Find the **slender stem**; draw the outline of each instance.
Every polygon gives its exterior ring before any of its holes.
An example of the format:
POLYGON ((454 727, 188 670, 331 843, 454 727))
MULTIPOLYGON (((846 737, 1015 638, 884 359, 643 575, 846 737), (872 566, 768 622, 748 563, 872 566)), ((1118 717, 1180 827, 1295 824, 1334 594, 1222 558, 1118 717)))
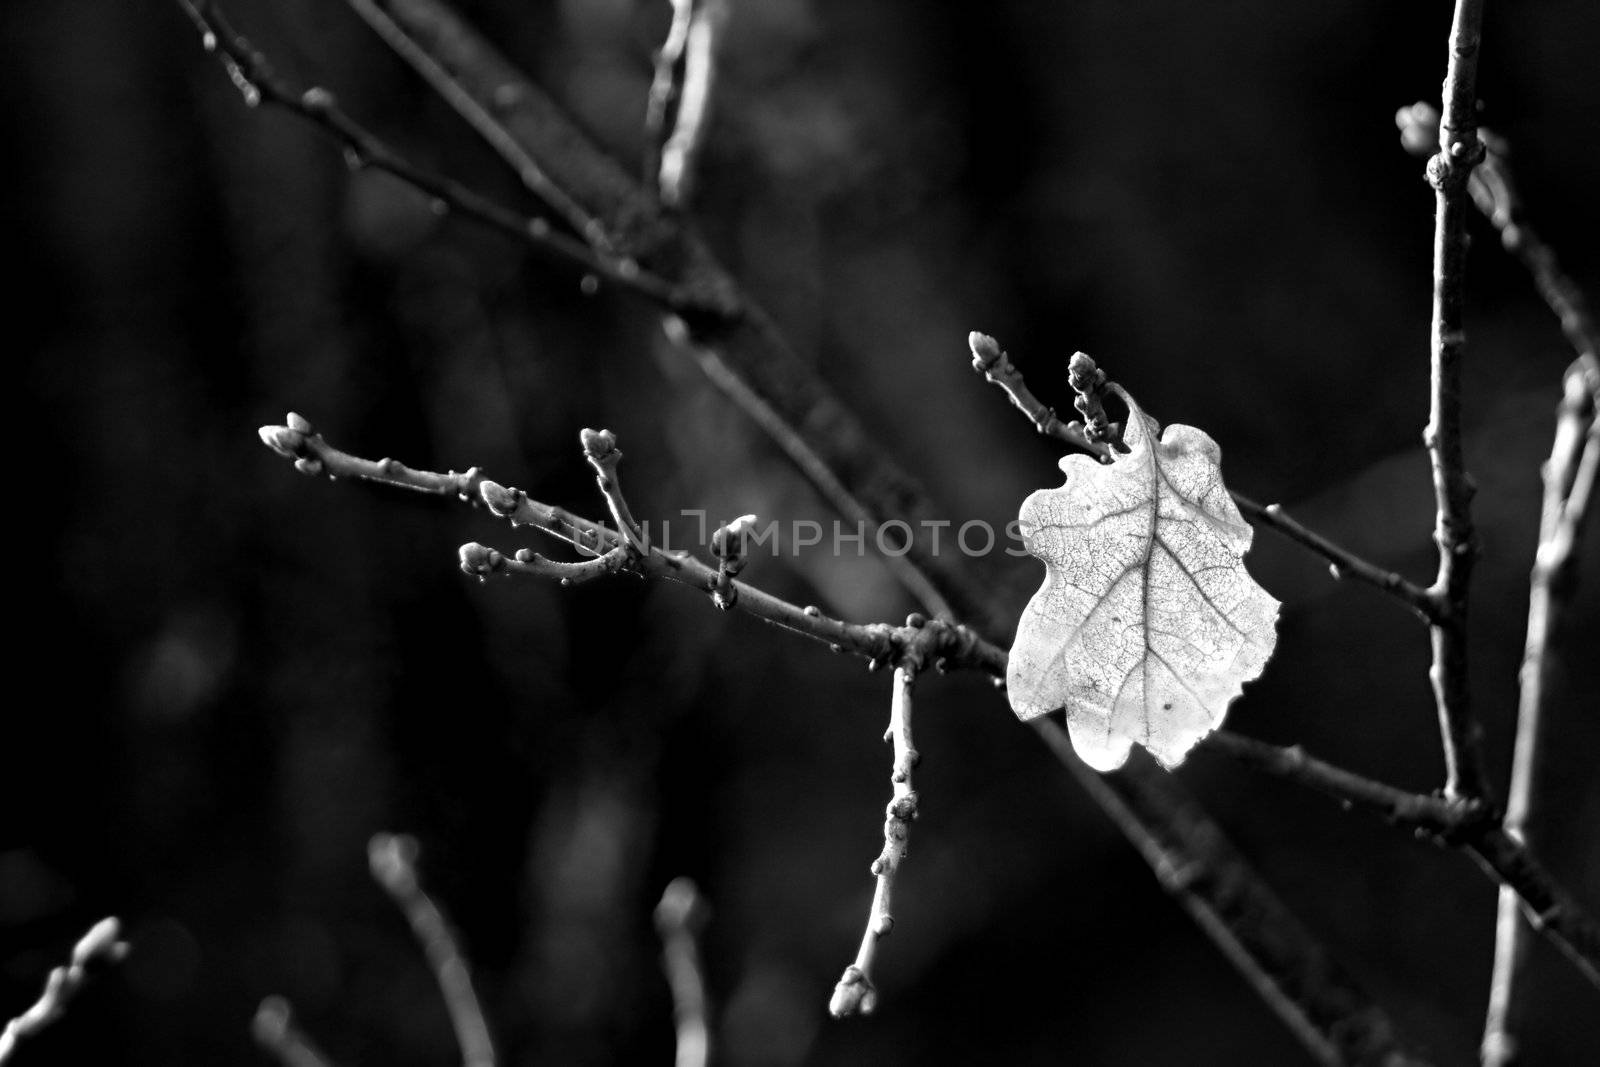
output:
POLYGON ((854 962, 846 968, 830 1000, 829 1010, 836 1018, 873 1012, 878 995, 871 975, 883 940, 894 930, 893 896, 900 867, 907 854, 911 821, 917 817, 919 799, 913 785, 913 771, 920 759, 912 738, 913 691, 917 669, 901 664, 894 673, 889 726, 884 739, 893 744, 892 796, 885 813, 883 850, 871 866, 875 887, 863 938, 854 962))
POLYGON ((370 867, 375 880, 389 893, 408 921, 431 966, 445 1003, 462 1055, 463 1067, 494 1067, 496 1058, 482 1007, 471 981, 469 966, 457 938, 442 910, 421 888, 416 866, 419 849, 415 839, 406 835, 378 834, 369 843, 370 867))
MULTIPOLYGON (((1516 737, 1503 826, 1511 840, 1532 844, 1531 825, 1536 814, 1539 758, 1554 659, 1551 647, 1558 636, 1577 581, 1576 544, 1582 528, 1600 446, 1594 396, 1581 358, 1567 371, 1552 452, 1543 470, 1544 487, 1539 542, 1531 577, 1526 641, 1521 671, 1516 737)), ((1523 976, 1530 941, 1517 894, 1503 886, 1499 893, 1494 964, 1481 1056, 1486 1067, 1505 1067, 1517 1059, 1518 1034, 1524 1029, 1527 997, 1523 976)))
POLYGON ((654 72, 646 103, 642 181, 647 186, 658 186, 660 181, 662 146, 670 135, 669 118, 673 106, 680 98, 684 73, 684 60, 694 8, 694 0, 670 0, 672 15, 667 34, 655 55, 654 72))
POLYGON ((663 944, 663 967, 673 996, 676 1033, 675 1067, 706 1067, 710 1059, 709 1001, 698 941, 708 917, 708 909, 698 888, 691 879, 680 877, 668 884, 654 913, 657 930, 663 944))
POLYGON ((278 107, 320 128, 342 143, 352 165, 386 172, 453 211, 500 233, 672 308, 687 309, 695 302, 684 292, 628 259, 600 255, 583 241, 553 229, 547 220, 516 213, 457 181, 419 167, 344 111, 332 92, 320 87, 297 88, 277 74, 264 55, 233 27, 219 7, 210 0, 178 0, 200 31, 206 50, 216 53, 248 105, 263 104, 278 107))
POLYGON ((1029 724, 1148 862, 1161 886, 1181 905, 1320 1064, 1384 1063, 1413 1065, 1423 1063, 1407 1052, 1389 1016, 1362 991, 1353 978, 1311 935, 1275 892, 1260 882, 1247 861, 1171 774, 1138 772, 1137 768, 1157 766, 1137 752, 1122 770, 1106 776, 1089 769, 1077 756, 1063 726, 1048 717, 1029 724))
POLYGON ((1281 748, 1219 731, 1202 746, 1227 754, 1257 769, 1327 794, 1344 804, 1373 810, 1395 825, 1431 836, 1440 843, 1464 849, 1492 881, 1514 892, 1528 920, 1569 958, 1585 978, 1600 989, 1600 928, 1580 903, 1547 871, 1525 844, 1516 840, 1497 822, 1494 811, 1481 797, 1429 797, 1368 780, 1310 756, 1297 747, 1281 748))
MULTIPOLYGON (((531 526, 600 558, 587 561, 597 565, 604 559, 611 570, 629 569, 647 577, 671 580, 712 594, 724 585, 719 570, 688 554, 643 543, 641 553, 604 525, 530 498, 523 492, 486 479, 479 468, 443 474, 413 469, 393 459, 366 460, 333 447, 301 416, 290 412, 285 425, 262 427, 260 439, 306 474, 368 481, 483 505, 514 527, 531 526)), ((839 650, 861 655, 872 664, 893 663, 908 655, 925 656, 934 666, 946 669, 977 669, 1003 679, 1007 654, 966 626, 913 614, 904 626, 847 623, 827 616, 814 606, 798 606, 742 581, 730 581, 736 609, 839 650)), ((588 563, 557 568, 527 549, 510 556, 475 543, 461 548, 462 568, 481 578, 495 573, 563 579, 581 576, 570 567, 583 567, 590 577, 588 563)))
MULTIPOLYGON (((1330 562, 1333 578, 1353 577, 1394 596, 1428 621, 1436 614, 1436 607, 1427 590, 1352 553, 1293 519, 1276 504, 1264 506, 1236 492, 1229 494, 1244 516, 1285 536, 1330 562)), ((1104 460, 1110 455, 1108 446, 1089 441, 1080 422, 1062 423, 1053 410, 1039 401, 1027 386, 1021 374, 993 338, 975 331, 969 337, 974 369, 985 376, 985 380, 1004 389, 1014 406, 1030 419, 1041 434, 1104 460)))
POLYGON ((1091 454, 1103 462, 1110 462, 1110 449, 1106 444, 1090 441, 1080 421, 1062 422, 1054 410, 1040 402, 1027 386, 1021 374, 995 339, 979 332, 971 332, 968 339, 974 371, 983 375, 986 381, 1002 389, 1016 408, 1028 417, 1040 434, 1054 439, 1076 450, 1091 454))
MULTIPOLYGON (((1468 191, 1474 203, 1500 234, 1503 247, 1523 262, 1543 299, 1555 314, 1565 335, 1579 355, 1600 360, 1600 331, 1584 292, 1562 267, 1555 252, 1528 220, 1526 208, 1513 179, 1505 140, 1482 127, 1479 134, 1487 153, 1468 181, 1468 191)), ((1440 149, 1440 115, 1437 109, 1423 101, 1399 110, 1395 119, 1402 132, 1402 143, 1412 154, 1428 159, 1440 149)))
POLYGON ((75 943, 67 965, 51 969, 39 999, 25 1011, 9 1021, 0 1033, 0 1065, 9 1062, 18 1048, 62 1017, 71 1003, 101 970, 122 960, 130 950, 128 944, 120 940, 121 928, 118 918, 109 917, 95 924, 75 943))
POLYGON ((251 1032, 258 1045, 285 1067, 332 1067, 332 1062, 310 1037, 296 1025, 291 1005, 285 997, 269 996, 262 1001, 252 1021, 251 1032))
POLYGON ((1437 509, 1435 539, 1439 554, 1438 573, 1430 592, 1437 610, 1430 627, 1433 658, 1429 677, 1434 688, 1447 773, 1446 794, 1452 796, 1483 796, 1488 792, 1480 745, 1481 729, 1471 710, 1467 660, 1467 621, 1469 582, 1478 547, 1469 507, 1474 488, 1465 468, 1462 443, 1461 380, 1465 345, 1463 321, 1466 242, 1467 182, 1485 152, 1476 130, 1475 89, 1483 0, 1457 0, 1452 28, 1441 131, 1441 150, 1428 163, 1427 174, 1436 191, 1429 423, 1424 436, 1430 457, 1437 509))
POLYGON ((693 187, 699 153, 706 140, 716 80, 716 61, 722 26, 729 14, 727 0, 672 0, 675 8, 674 32, 681 16, 686 19, 680 62, 672 68, 681 75, 676 94, 677 109, 671 130, 661 147, 655 173, 647 175, 647 181, 657 184, 663 204, 679 210, 687 207, 693 187))

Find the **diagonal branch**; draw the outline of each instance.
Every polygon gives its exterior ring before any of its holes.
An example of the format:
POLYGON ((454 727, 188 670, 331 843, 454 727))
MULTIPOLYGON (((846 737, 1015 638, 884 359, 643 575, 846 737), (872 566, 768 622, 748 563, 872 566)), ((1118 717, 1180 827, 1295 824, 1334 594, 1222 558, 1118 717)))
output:
MULTIPOLYGON (((1579 359, 1566 372, 1552 453, 1543 470, 1544 487, 1539 542, 1532 572, 1524 656, 1521 671, 1516 735, 1504 827, 1511 840, 1527 843, 1535 810, 1544 710, 1552 680, 1552 644, 1559 635, 1578 579, 1576 545, 1581 535, 1600 451, 1600 429, 1596 422, 1595 386, 1585 373, 1587 360, 1579 359)), ((1523 919, 1516 894, 1502 887, 1498 905, 1494 965, 1482 1050, 1485 1067, 1505 1067, 1517 1059, 1517 1035, 1525 1026, 1526 985, 1523 976, 1529 945, 1529 929, 1523 919)))
POLYGON ((543 218, 523 216, 454 180, 416 165, 344 111, 331 91, 320 87, 297 88, 278 75, 265 56, 234 28, 217 5, 209 0, 178 0, 201 34, 203 47, 216 54, 248 106, 276 106, 320 128, 341 142, 352 165, 386 172, 456 212, 520 242, 677 310, 688 306, 687 296, 658 276, 642 271, 632 261, 599 255, 583 241, 556 230, 543 218))
POLYGON ((1467 614, 1470 576, 1478 548, 1470 510, 1473 486, 1465 468, 1462 443, 1461 370, 1465 346, 1463 321, 1468 179, 1485 152, 1476 130, 1475 89, 1483 0, 1457 0, 1450 38, 1450 57, 1444 85, 1440 151, 1428 162, 1427 175, 1436 192, 1431 341, 1430 418, 1424 436, 1430 457, 1437 508, 1435 536, 1439 554, 1438 575, 1429 591, 1438 613, 1429 625, 1434 659, 1429 673, 1435 694, 1447 772, 1446 795, 1476 797, 1488 794, 1480 743, 1481 729, 1471 710, 1467 663, 1467 614))
POLYGON ((118 918, 110 917, 95 924, 74 944, 67 966, 51 969, 39 999, 25 1011, 8 1022, 0 1033, 0 1065, 9 1062, 18 1048, 58 1020, 90 981, 105 968, 122 960, 129 952, 129 945, 120 939, 121 927, 118 918))

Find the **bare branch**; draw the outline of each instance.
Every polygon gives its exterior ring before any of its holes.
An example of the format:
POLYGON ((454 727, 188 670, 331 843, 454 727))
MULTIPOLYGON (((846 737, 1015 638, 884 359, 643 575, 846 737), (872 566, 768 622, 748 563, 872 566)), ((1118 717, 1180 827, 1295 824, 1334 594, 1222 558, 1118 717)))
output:
MULTIPOLYGON (((1399 599, 1426 620, 1432 619, 1436 607, 1425 589, 1358 556, 1299 523, 1275 504, 1264 506, 1234 491, 1230 495, 1245 517, 1277 531, 1330 562, 1330 571, 1335 580, 1348 576, 1364 581, 1399 599)), ((1107 446, 1090 442, 1080 422, 1062 423, 1053 410, 1038 401, 1025 384, 1023 377, 993 338, 976 332, 969 335, 974 370, 984 374, 987 381, 1003 389, 1016 407, 1032 421, 1041 434, 1105 460, 1110 452, 1107 446)))
POLYGON ((893 894, 900 866, 906 856, 911 822, 918 816, 918 795, 913 787, 912 774, 920 759, 912 739, 912 695, 916 674, 915 668, 903 665, 895 668, 889 727, 883 739, 893 744, 892 798, 887 807, 883 830, 884 847, 870 868, 876 882, 863 939, 854 962, 846 968, 830 999, 829 1012, 837 1018, 873 1012, 878 994, 871 977, 881 941, 894 929, 893 894))
POLYGON ((1430 625, 1433 658, 1430 675, 1435 693, 1447 773, 1446 794, 1452 796, 1485 796, 1488 789, 1481 752, 1481 729, 1471 710, 1467 666, 1467 618, 1469 581, 1478 546, 1469 507, 1474 487, 1466 471, 1462 446, 1461 371, 1464 349, 1463 317, 1466 240, 1467 182, 1485 152, 1476 130, 1475 89, 1483 0, 1457 0, 1452 28, 1441 131, 1441 150, 1428 162, 1427 175, 1436 192, 1431 349, 1430 419, 1424 435, 1430 457, 1437 508, 1435 536, 1439 554, 1438 574, 1429 592, 1438 610, 1430 625))
POLYGON ((1014 406, 1027 416, 1040 434, 1052 438, 1077 450, 1091 454, 1103 462, 1109 462, 1109 448, 1101 443, 1091 442, 1085 434, 1082 423, 1076 420, 1063 424, 1053 409, 1040 402, 1027 386, 1021 374, 995 339, 979 332, 971 332, 968 341, 973 358, 972 367, 990 383, 1003 389, 1014 406))
POLYGON ((663 944, 663 967, 673 996, 676 1033, 675 1067, 706 1067, 710 1059, 709 1001, 698 942, 699 937, 708 919, 708 909, 703 896, 691 878, 679 877, 668 884, 654 913, 656 927, 663 944))
MULTIPOLYGON (((722 583, 717 570, 685 552, 671 552, 647 543, 639 551, 603 525, 529 498, 524 492, 486 479, 479 468, 443 474, 416 470, 392 459, 369 461, 334 448, 301 416, 290 412, 286 425, 260 428, 262 442, 294 463, 303 474, 358 479, 481 504, 514 527, 533 527, 598 557, 580 564, 558 564, 524 548, 511 556, 475 543, 459 550, 464 571, 481 578, 498 572, 574 582, 626 570, 715 593, 722 583)), ((817 607, 794 605, 743 582, 730 582, 737 609, 842 651, 858 654, 873 664, 893 664, 908 655, 923 656, 938 669, 978 669, 996 677, 1004 677, 1006 654, 967 627, 943 620, 910 615, 905 626, 847 623, 824 615, 817 607)))
POLYGON ((257 1043, 285 1067, 332 1067, 332 1062, 302 1029, 295 1024, 290 1003, 282 996, 269 996, 262 1001, 252 1021, 251 1032, 257 1043))
POLYGON ((547 219, 523 216, 454 180, 419 167, 346 113, 333 93, 322 87, 296 88, 279 76, 263 54, 232 26, 218 6, 208 0, 178 0, 201 34, 203 47, 217 55, 247 106, 269 105, 279 107, 324 130, 344 145, 346 159, 353 167, 368 167, 391 174, 451 210, 523 243, 672 308, 685 309, 693 303, 675 287, 627 259, 598 255, 583 241, 553 229, 547 219))
MULTIPOLYGON (((1561 266, 1555 252, 1527 220, 1525 206, 1512 179, 1507 142, 1483 127, 1478 132, 1487 155, 1470 176, 1467 189, 1475 205, 1500 234, 1502 245, 1526 265, 1539 292, 1558 319, 1571 345, 1580 355, 1600 360, 1600 332, 1583 291, 1561 266)), ((1438 109, 1423 101, 1398 110, 1396 118, 1406 150, 1422 158, 1432 157, 1440 148, 1440 115, 1438 109)))
POLYGON ((1064 728, 1051 718, 1039 718, 1030 724, 1150 865, 1161 885, 1211 938, 1252 987, 1320 1064, 1375 1063, 1410 1065, 1424 1063, 1407 1052, 1387 1013, 1366 995, 1351 976, 1303 926, 1178 781, 1138 753, 1118 772, 1104 776, 1088 768, 1077 756, 1064 728))
POLYGON ((461 1051, 463 1067, 494 1067, 496 1060, 483 1010, 472 984, 468 963, 443 911, 420 887, 416 866, 419 849, 416 839, 406 835, 376 834, 369 843, 370 867, 375 880, 388 892, 407 919, 432 968, 444 1000, 461 1051))
POLYGON ((51 970, 39 999, 25 1011, 9 1021, 0 1033, 0 1065, 8 1062, 21 1044, 34 1037, 60 1018, 86 985, 101 971, 126 957, 130 946, 120 939, 121 929, 118 918, 108 917, 93 925, 74 945, 68 964, 51 970))
MULTIPOLYGON (((1577 583, 1577 547, 1600 454, 1600 432, 1597 428, 1595 395, 1582 358, 1567 370, 1552 453, 1543 470, 1544 487, 1539 543, 1532 572, 1524 656, 1521 670, 1516 736, 1503 830, 1513 840, 1527 845, 1534 816, 1545 706, 1551 682, 1552 650, 1577 583)), ((1516 1060, 1518 1033, 1523 1029, 1527 987, 1522 979, 1530 941, 1517 894, 1504 886, 1499 893, 1494 964, 1482 1050, 1482 1062, 1489 1067, 1505 1067, 1516 1060)))
POLYGON ((1391 823, 1468 852, 1490 879, 1514 894, 1531 923, 1565 954, 1589 981, 1600 988, 1600 928, 1577 900, 1547 872, 1525 845, 1513 838, 1499 823, 1494 812, 1481 797, 1435 797, 1412 793, 1362 777, 1309 756, 1300 747, 1281 748, 1221 731, 1207 739, 1203 747, 1223 752, 1262 771, 1313 788, 1345 804, 1375 811, 1391 823))
POLYGON ((693 6, 683 62, 683 77, 673 129, 662 148, 658 184, 663 204, 679 209, 687 207, 693 188, 699 153, 708 132, 715 87, 717 53, 722 26, 728 15, 728 0, 674 0, 693 6))
POLYGON ((1426 590, 1395 572, 1388 571, 1353 553, 1301 524, 1276 504, 1264 506, 1234 491, 1231 496, 1244 515, 1254 521, 1278 532, 1330 562, 1330 575, 1336 579, 1351 577, 1371 585, 1389 594, 1407 605, 1425 621, 1432 621, 1437 610, 1426 590))
POLYGON ((685 54, 694 10, 694 0, 669 0, 673 12, 667 35, 655 55, 654 73, 646 102, 642 180, 645 185, 659 187, 661 171, 661 149, 670 135, 669 118, 673 107, 681 96, 685 54))

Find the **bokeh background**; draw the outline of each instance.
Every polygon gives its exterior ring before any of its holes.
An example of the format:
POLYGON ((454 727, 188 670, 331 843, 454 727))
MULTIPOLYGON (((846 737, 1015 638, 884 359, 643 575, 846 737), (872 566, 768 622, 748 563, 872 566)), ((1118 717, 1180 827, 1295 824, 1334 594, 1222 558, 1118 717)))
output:
MULTIPOLYGON (((423 877, 458 923, 507 1063, 668 1063, 672 1013, 649 914, 668 879, 694 876, 714 908, 704 945, 722 1063, 1297 1063, 1304 1054, 1062 770, 979 678, 929 679, 918 696, 920 818, 872 1019, 833 1022, 824 1005, 861 935, 888 788, 887 679, 675 588, 475 583, 455 569, 460 542, 517 543, 486 517, 433 500, 301 477, 257 442, 254 428, 299 410, 344 448, 439 469, 471 465, 583 514, 601 513, 576 445, 580 426, 616 430, 635 512, 832 520, 826 508, 664 338, 652 309, 447 215, 382 176, 347 171, 331 142, 283 113, 247 110, 173 4, 13 0, 0 9, 4 208, 14 547, 0 875, 0 1016, 21 1011, 79 932, 104 913, 123 916, 135 953, 19 1062, 252 1063, 249 1019, 262 996, 281 993, 338 1063, 430 1064, 455 1056, 441 1000, 403 921, 367 874, 368 836, 397 829, 421 838, 423 877)), ((1432 573, 1425 395, 1432 195, 1391 124, 1397 106, 1438 97, 1450 4, 1217 4, 744 0, 735 4, 695 212, 713 246, 956 522, 1007 522, 1028 490, 1056 483, 1055 452, 967 369, 968 330, 1000 336, 1046 401, 1067 407, 1064 357, 1090 350, 1161 419, 1199 423, 1223 444, 1230 483, 1421 579, 1432 573)), ((1272 883, 1439 1063, 1473 1059, 1491 959, 1493 890, 1465 860, 1200 751, 1180 772, 1272 883)), ((1232 711, 1232 725, 1425 791, 1441 780, 1424 633, 1405 612, 1264 533, 1250 565, 1284 605, 1277 659, 1232 711)), ((1498 776, 1506 767, 1543 458, 1568 347, 1522 271, 1475 218, 1466 411, 1484 548, 1476 585, 1474 687, 1498 776)), ((1507 135, 1533 220, 1592 292, 1600 278, 1600 138, 1593 137, 1600 10, 1588 0, 1489 5, 1481 78, 1485 121, 1507 135)), ((333 88, 352 111, 420 159, 523 207, 532 207, 488 151, 340 3, 237 0, 230 14, 290 78, 333 88)), ((651 53, 667 24, 666 2, 465 3, 462 8, 621 158, 638 159, 651 53)), ((1596 613, 1600 563, 1590 537, 1577 624, 1565 640, 1541 825, 1551 868, 1600 906, 1596 613)), ((752 580, 857 620, 898 619, 910 607, 877 563, 815 550, 754 563, 752 580)), ((1600 1043, 1594 993, 1541 944, 1528 1063, 1594 1063, 1600 1043)), ((1039 568, 1019 559, 1005 592, 1020 610, 1039 568)))

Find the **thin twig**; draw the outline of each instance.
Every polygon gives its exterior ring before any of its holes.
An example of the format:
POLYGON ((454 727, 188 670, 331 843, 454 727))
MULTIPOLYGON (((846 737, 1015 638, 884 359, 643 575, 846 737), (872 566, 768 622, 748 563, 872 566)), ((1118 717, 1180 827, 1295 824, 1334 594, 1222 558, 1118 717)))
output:
POLYGON ((706 140, 715 88, 717 54, 722 26, 728 15, 728 0, 673 0, 675 9, 687 9, 688 21, 682 55, 682 78, 676 98, 677 107, 671 132, 661 147, 658 171, 648 179, 657 183, 663 204, 679 210, 687 207, 693 189, 699 152, 706 140))
POLYGON ((1263 505, 1237 492, 1230 492, 1232 499, 1246 517, 1281 534, 1330 562, 1330 574, 1336 579, 1350 577, 1374 586, 1401 601, 1425 621, 1430 621, 1435 617, 1436 608, 1426 589, 1353 553, 1295 520, 1277 504, 1263 505))
POLYGON ((873 1012, 878 996, 872 975, 880 944, 894 930, 893 895, 900 866, 907 854, 911 821, 917 817, 919 799, 911 776, 920 759, 912 738, 912 693, 916 677, 916 667, 904 664, 895 668, 889 727, 883 739, 893 744, 892 798, 887 807, 883 829, 884 847, 871 866, 875 887, 863 938, 854 962, 846 968, 833 993, 828 1009, 836 1018, 873 1012))
POLYGON ((708 919, 708 909, 698 888, 690 878, 680 877, 668 884, 654 913, 656 927, 663 944, 663 966, 673 997, 676 1034, 675 1067, 706 1067, 710 1059, 709 1000, 698 941, 708 919))
MULTIPOLYGON (((686 552, 670 552, 647 542, 638 553, 613 530, 485 478, 480 468, 443 474, 413 469, 393 459, 367 460, 331 447, 303 416, 290 412, 285 425, 260 428, 262 443, 294 462, 295 468, 306 475, 359 479, 482 505, 514 527, 531 526, 598 558, 553 569, 554 563, 525 549, 511 556, 478 544, 463 546, 460 554, 463 570, 479 577, 500 573, 566 580, 597 576, 603 560, 608 573, 626 569, 650 578, 669 579, 712 594, 722 585, 717 570, 686 552)), ((974 668, 1003 679, 1006 653, 962 625, 912 614, 904 626, 847 623, 827 616, 814 606, 797 606, 741 581, 732 581, 737 609, 841 651, 848 651, 879 665, 897 662, 913 645, 937 667, 947 669, 974 668)))
POLYGON ((0 1064, 8 1063, 19 1046, 57 1021, 89 982, 105 968, 121 961, 129 952, 129 944, 120 940, 121 928, 118 918, 108 917, 93 925, 74 945, 67 966, 52 968, 39 999, 25 1011, 9 1021, 0 1033, 0 1064))
POLYGON ((1431 341, 1430 418, 1424 436, 1430 457, 1437 508, 1435 535, 1439 556, 1438 576, 1429 591, 1438 611, 1430 624, 1433 661, 1429 674, 1435 693, 1446 767, 1446 794, 1452 796, 1486 796, 1488 789, 1480 745, 1481 729, 1471 710, 1467 663, 1467 619, 1469 582, 1478 547, 1469 507, 1474 488, 1465 468, 1462 442, 1461 369, 1464 353, 1463 311, 1466 245, 1467 182, 1485 151, 1476 131, 1475 90, 1483 0, 1457 0, 1450 37, 1449 62, 1444 85, 1440 151, 1428 162, 1427 175, 1436 192, 1431 341))
POLYGON ((1083 424, 1077 420, 1063 423, 1053 409, 1039 401, 1027 386, 1020 371, 1012 364, 1007 354, 993 337, 975 331, 969 334, 968 341, 973 358, 972 368, 983 375, 986 381, 1001 388, 1015 407, 1028 417, 1040 434, 1052 438, 1077 450, 1093 455, 1102 462, 1110 462, 1109 447, 1103 443, 1091 442, 1085 434, 1083 424))
POLYGON ((1150 865, 1160 884, 1202 929, 1319 1063, 1409 1065, 1425 1063, 1408 1052, 1387 1013, 1369 998, 1272 890, 1260 883, 1244 857, 1171 774, 1135 771, 1158 766, 1138 753, 1116 774, 1102 775, 1088 768, 1077 756, 1064 727, 1048 717, 1030 724, 1150 865))
MULTIPOLYGON (((1544 712, 1552 680, 1553 648, 1577 582, 1576 544, 1581 533, 1600 449, 1595 397, 1581 358, 1567 370, 1552 453, 1543 470, 1544 487, 1539 542, 1531 577, 1527 629, 1520 681, 1516 739, 1503 829, 1515 842, 1530 843, 1530 825, 1534 819, 1544 712)), ((1506 1067, 1517 1059, 1518 1035, 1525 1027, 1526 984, 1522 977, 1530 941, 1517 894, 1503 887, 1499 893, 1493 975, 1481 1053, 1485 1067, 1506 1067)))
POLYGON ((647 186, 659 186, 661 171, 661 150, 670 134, 669 119, 673 105, 679 100, 684 72, 684 60, 694 8, 694 0, 670 0, 672 15, 668 30, 661 46, 655 53, 654 72, 646 103, 642 181, 647 186))
POLYGON ((258 1045, 285 1067, 332 1067, 332 1062, 307 1034, 295 1024, 292 1008, 288 1000, 280 996, 269 996, 262 1001, 252 1021, 251 1032, 258 1045))
POLYGON ((687 310, 694 302, 682 291, 629 259, 603 256, 581 240, 552 228, 547 220, 515 213, 459 182, 416 165, 344 111, 331 91, 317 86, 298 89, 277 74, 264 55, 233 27, 218 6, 210 0, 178 0, 201 34, 203 47, 217 55, 248 106, 267 105, 279 107, 324 130, 343 144, 347 159, 354 167, 367 167, 388 173, 455 212, 523 243, 667 306, 687 310))
MULTIPOLYGON (((1229 494, 1244 516, 1281 534, 1327 560, 1334 579, 1350 577, 1366 582, 1402 601, 1425 620, 1432 619, 1436 607, 1425 589, 1352 553, 1293 519, 1277 504, 1264 506, 1236 492, 1229 494)), ((1080 422, 1062 423, 1052 409, 1038 401, 996 340, 975 331, 969 337, 974 369, 1005 391, 1012 403, 1032 421, 1041 434, 1106 461, 1110 455, 1108 446, 1089 441, 1080 422)))
MULTIPOLYGON (((1473 171, 1467 187, 1474 204, 1500 234, 1502 245, 1526 265, 1538 291, 1556 316, 1572 347, 1582 356, 1600 360, 1600 331, 1583 291, 1561 266, 1555 252, 1528 221, 1526 209, 1512 177, 1506 140, 1481 127, 1478 133, 1487 151, 1484 159, 1473 171)), ((1406 150, 1421 158, 1429 158, 1440 149, 1440 115, 1438 109, 1423 101, 1398 110, 1396 118, 1406 150)))
POLYGON ((1466 851, 1492 881, 1513 891, 1529 921, 1566 955, 1590 982, 1600 988, 1600 927, 1573 896, 1550 875, 1525 844, 1514 839, 1498 822, 1494 810, 1480 797, 1418 795, 1365 778, 1312 757, 1298 747, 1283 748, 1220 731, 1208 738, 1201 748, 1221 752, 1262 771, 1317 790, 1345 804, 1374 811, 1393 824, 1466 851))
POLYGON ((376 834, 369 843, 370 868, 376 881, 388 892, 407 919, 430 964, 442 994, 462 1056, 463 1067, 494 1067, 496 1058, 482 1007, 472 984, 468 962, 443 911, 420 887, 416 865, 419 849, 416 840, 408 835, 376 834))

